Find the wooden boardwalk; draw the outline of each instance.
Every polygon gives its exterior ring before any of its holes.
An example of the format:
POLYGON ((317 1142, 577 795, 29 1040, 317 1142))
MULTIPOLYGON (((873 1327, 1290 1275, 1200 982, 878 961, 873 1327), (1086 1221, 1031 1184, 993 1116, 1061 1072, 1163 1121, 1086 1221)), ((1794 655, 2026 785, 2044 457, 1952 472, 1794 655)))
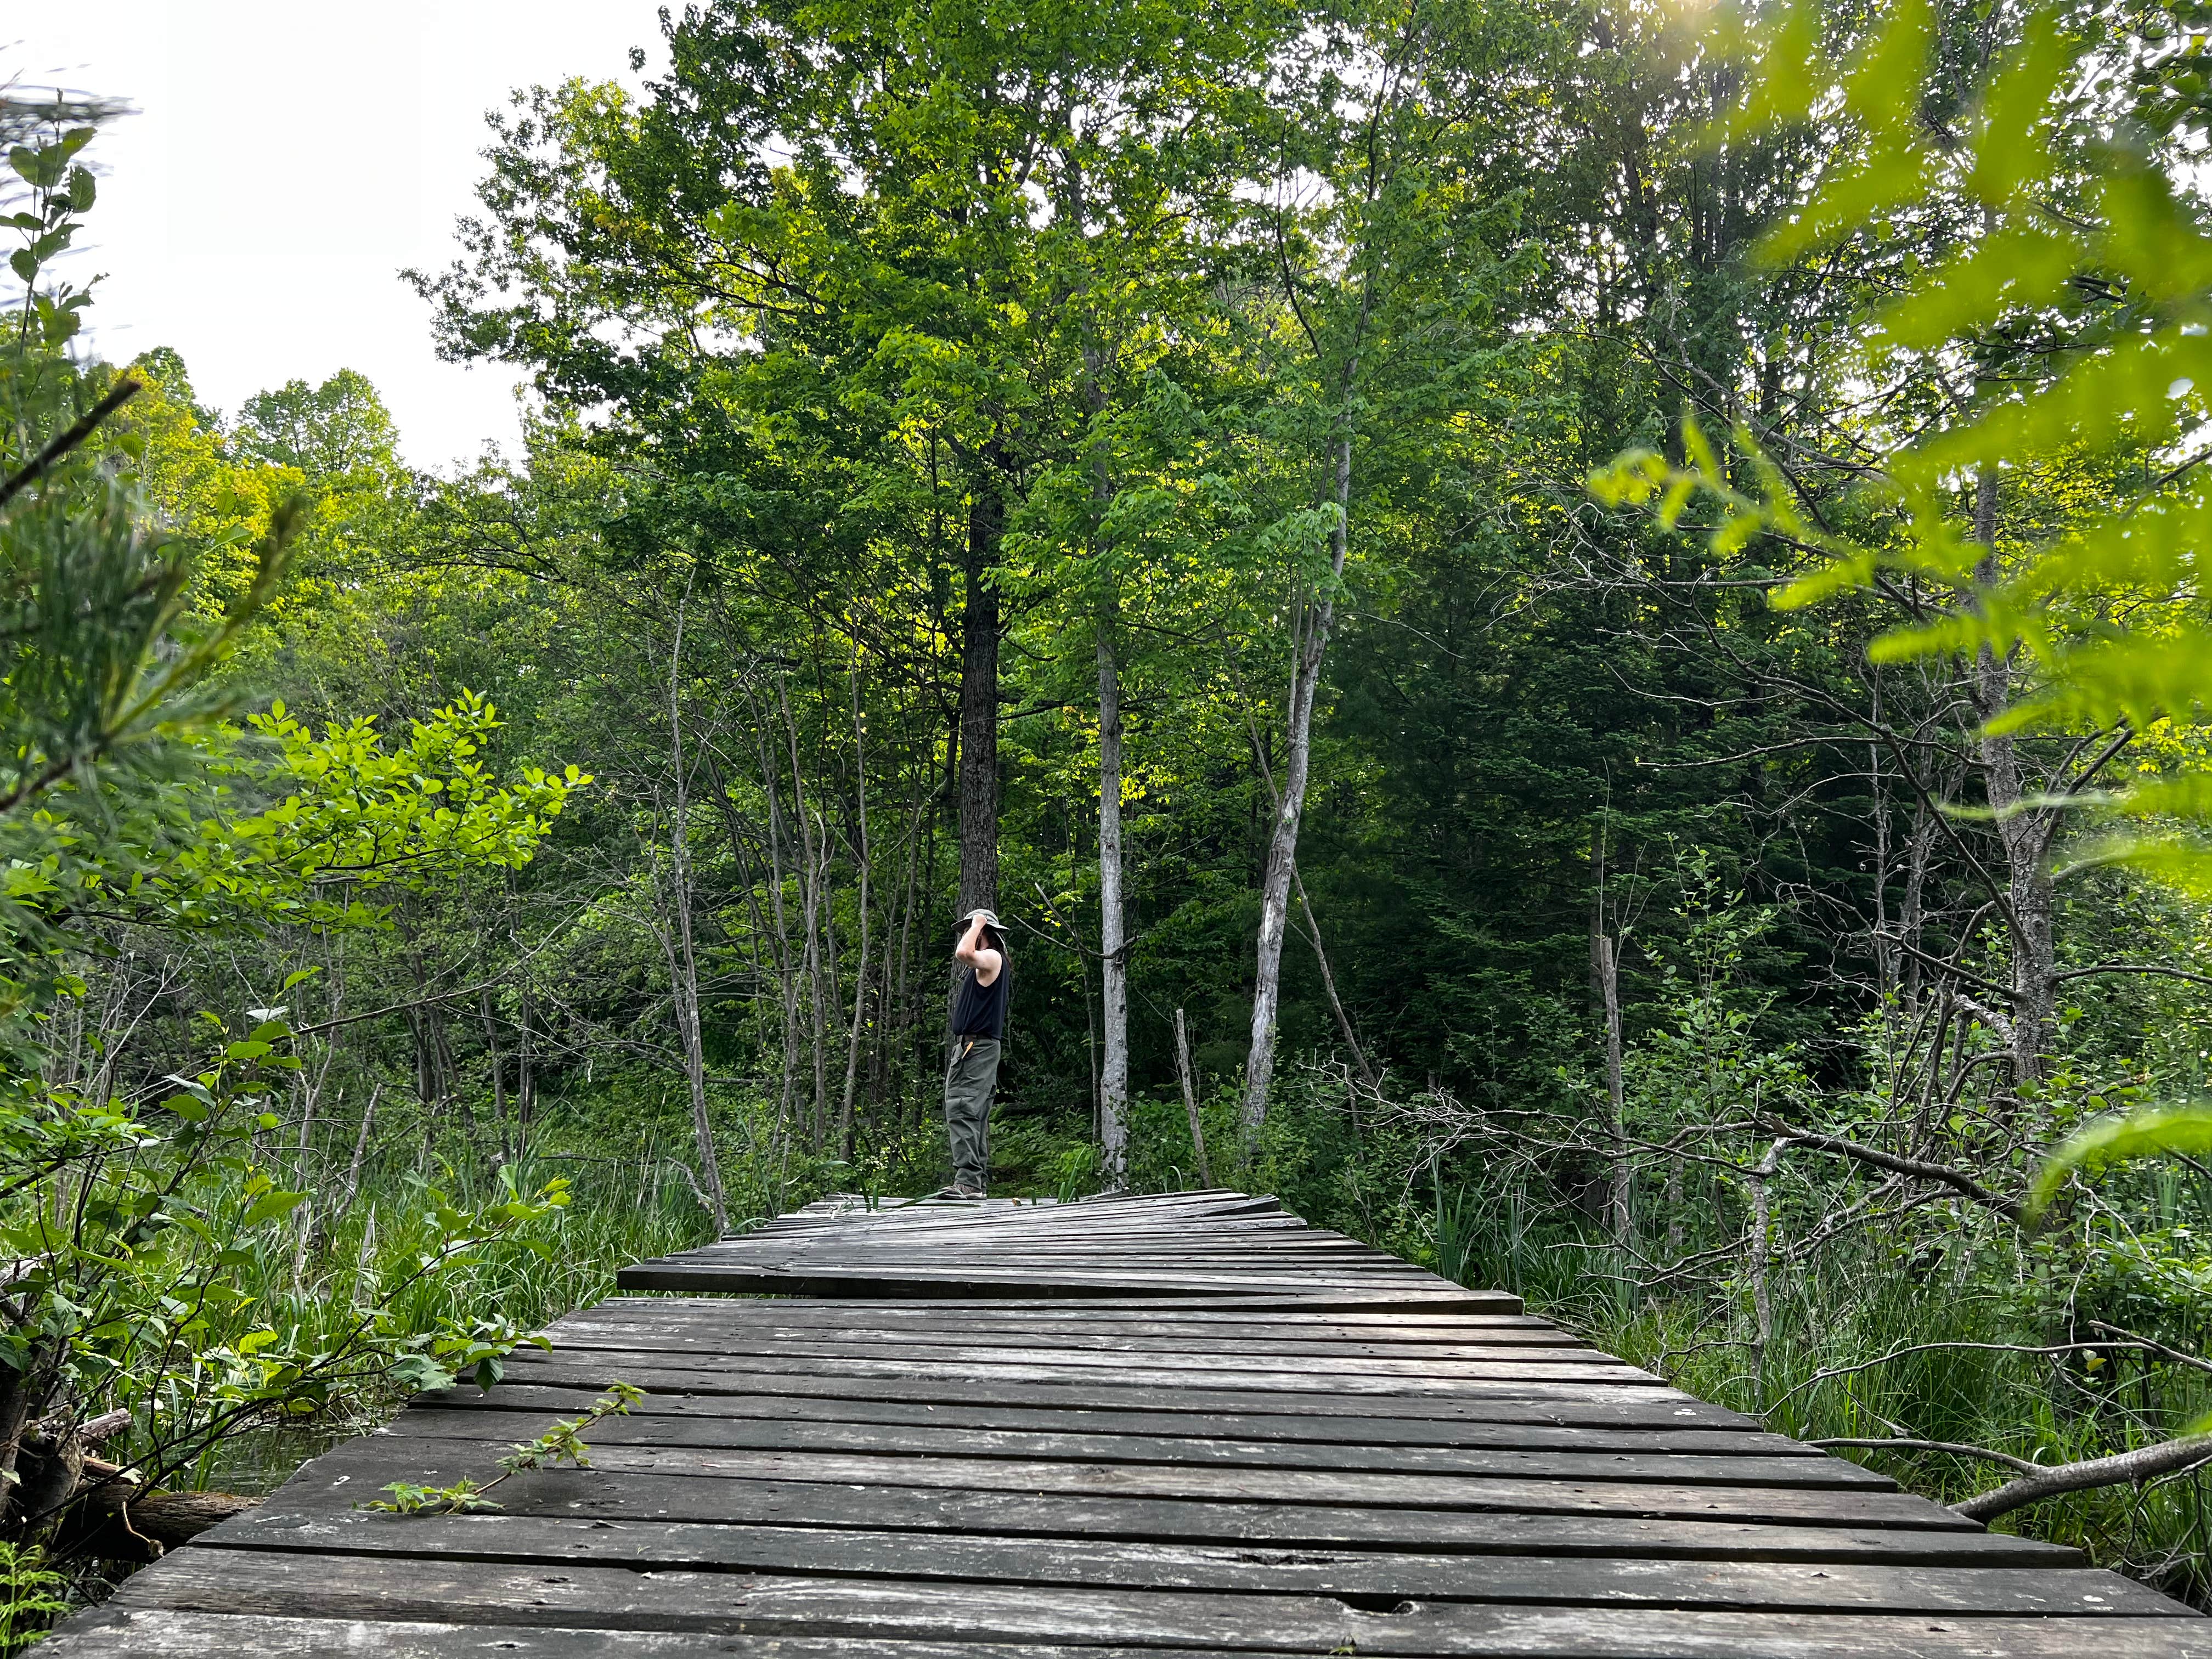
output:
POLYGON ((1496 1656, 1499 1659, 1757 1659, 2212 1656, 2212 1621, 2064 1549, 1986 1531, 1857 1466, 1781 1437, 1590 1348, 1500 1293, 1468 1291, 1244 1195, 1217 1192, 1050 1204, 817 1205, 738 1237, 625 1272, 623 1288, 694 1295, 616 1298, 554 1325, 550 1352, 519 1354, 500 1387, 425 1395, 386 1429, 315 1459, 266 1503, 143 1572, 41 1650, 54 1659, 307 1655, 744 1659, 1136 1659, 1171 1654, 1496 1656), (617 1377, 651 1391, 638 1412, 594 1431, 592 1468, 523 1475, 500 1488, 501 1514, 400 1517, 354 1509, 388 1481, 488 1478, 501 1449, 583 1408, 617 1377))

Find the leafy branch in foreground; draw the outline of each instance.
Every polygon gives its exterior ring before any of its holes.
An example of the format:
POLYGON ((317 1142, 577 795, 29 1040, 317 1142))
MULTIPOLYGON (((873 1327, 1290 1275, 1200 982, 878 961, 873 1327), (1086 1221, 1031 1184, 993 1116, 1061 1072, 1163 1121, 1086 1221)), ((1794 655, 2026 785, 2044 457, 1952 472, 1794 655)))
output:
MULTIPOLYGON (((1730 143, 1779 131, 1817 131, 1826 159, 1810 198, 1778 220, 1760 250, 1771 270, 1825 253, 1859 258, 1897 245, 1905 226, 1942 227, 1931 257, 1915 259, 1860 333, 1856 368, 1870 387, 1917 375, 1929 391, 1910 418, 1870 414, 1857 428, 1849 497, 1817 502, 1746 424, 1723 447, 1686 418, 1680 460, 1649 448, 1626 453, 1589 480, 1600 501, 1648 509, 1664 529, 1697 527, 1720 558, 1782 568, 1777 611, 1863 595, 1893 617, 1867 652, 1874 665, 1917 663, 1954 674, 1988 787, 1985 805, 1925 803, 1993 827, 2006 870, 1985 886, 2013 960, 2009 1010, 1981 1012, 2012 1048, 2009 1115, 2049 1077, 2043 1057, 2061 975, 2050 938, 2059 878, 2125 864, 2201 900, 2212 896, 2212 786, 2185 733, 2212 717, 2212 620, 2201 585, 2200 550, 2212 532, 2212 483, 2202 438, 2212 415, 2212 223, 2189 162, 2205 124, 2191 52, 2172 52, 2160 8, 2124 17, 2038 3, 2020 9, 2013 46, 1993 56, 1953 119, 1946 97, 1945 17, 1929 0, 1905 0, 1871 25, 1854 52, 1838 48, 1834 15, 1796 0, 1778 15, 1715 31, 1715 44, 1744 60, 1744 92, 1713 136, 1730 143), (2029 737, 2068 754, 2068 775, 2039 791, 2022 785, 2015 741, 2029 737), (2060 509, 2002 511, 2008 498, 2033 501, 2029 480, 2064 475, 2091 482, 2060 509), (2061 830, 2090 814, 2103 833, 2056 856, 2061 830)), ((2192 1107, 2118 1115, 2076 1131, 2048 1157, 2013 1218, 2033 1225, 2072 1176, 2120 1159, 2212 1149, 2212 1114, 2192 1107)), ((2194 1468, 2212 1455, 2201 1423, 2176 1440, 2037 1470, 1956 1507, 1984 1519, 2049 1497, 2194 1468)))
POLYGON ((646 1390, 618 1380, 586 1413, 572 1419, 562 1419, 532 1441, 516 1444, 497 1462, 502 1473, 480 1486, 466 1477, 442 1488, 398 1481, 381 1488, 392 1497, 356 1505, 363 1510, 403 1514, 453 1514, 497 1511, 501 1505, 485 1495, 516 1474, 564 1464, 579 1468, 589 1468, 589 1448, 581 1437, 586 1431, 610 1414, 625 1414, 646 1396, 646 1390))
POLYGON ((2025 1211, 2031 1222, 2045 1214, 2067 1178, 2077 1171, 2093 1171, 2109 1164, 2135 1158, 2175 1153, 2195 1155, 2212 1151, 2212 1112, 2198 1106, 2154 1109, 2103 1119, 2085 1127, 2051 1152, 2030 1190, 2025 1211))

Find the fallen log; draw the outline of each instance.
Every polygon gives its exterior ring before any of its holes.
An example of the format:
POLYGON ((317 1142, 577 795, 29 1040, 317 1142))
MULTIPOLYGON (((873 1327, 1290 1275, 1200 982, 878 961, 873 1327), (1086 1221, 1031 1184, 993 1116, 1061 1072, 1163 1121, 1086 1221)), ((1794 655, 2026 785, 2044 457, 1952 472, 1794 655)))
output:
POLYGON ((86 1458, 82 1485, 64 1515, 54 1541, 56 1553, 125 1561, 150 1561, 232 1516, 259 1504, 261 1498, 228 1492, 145 1491, 123 1468, 102 1460, 86 1458))
POLYGON ((2212 1462, 2212 1434, 2198 1434, 2112 1455, 2040 1469, 1950 1507, 1959 1515, 1984 1522, 2017 1509, 2066 1492, 2138 1482, 2160 1475, 2180 1472, 2212 1462))

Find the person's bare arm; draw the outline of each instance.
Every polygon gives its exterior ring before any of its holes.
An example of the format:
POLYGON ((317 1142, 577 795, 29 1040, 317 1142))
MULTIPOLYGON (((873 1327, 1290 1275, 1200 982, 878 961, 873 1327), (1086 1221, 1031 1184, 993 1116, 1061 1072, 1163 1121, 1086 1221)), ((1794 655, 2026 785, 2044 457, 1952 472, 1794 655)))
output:
POLYGON ((955 961, 974 969, 978 986, 988 987, 995 981, 1003 964, 1002 953, 981 944, 986 924, 979 917, 971 922, 967 932, 955 948, 955 961))

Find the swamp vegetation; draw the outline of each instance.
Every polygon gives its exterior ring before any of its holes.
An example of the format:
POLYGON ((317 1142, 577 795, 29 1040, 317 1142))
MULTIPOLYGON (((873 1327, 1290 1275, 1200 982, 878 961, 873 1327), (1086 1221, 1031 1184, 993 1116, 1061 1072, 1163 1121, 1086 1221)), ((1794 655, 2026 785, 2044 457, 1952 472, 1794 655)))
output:
POLYGON ((1875 1463, 1914 1487, 2211 1601, 2211 1287, 2212 864, 2205 857, 2212 648, 2196 554, 2212 531, 2212 270, 2203 20, 2189 6, 1816 0, 1710 9, 1626 0, 972 5, 714 0, 667 18, 668 71, 638 95, 586 78, 523 92, 492 118, 481 201, 448 270, 411 273, 443 351, 531 374, 525 450, 435 474, 405 466, 375 387, 351 372, 209 410, 172 351, 112 363, 85 344, 103 100, 15 87, 3 101, 14 281, 0 351, 0 1572, 15 1589, 0 1646, 416 1388, 497 1373, 546 1316, 604 1294, 615 1267, 836 1191, 921 1193, 945 1177, 938 1104, 952 919, 980 903, 1010 917, 1016 971, 994 1181, 1012 1193, 1243 1185, 1466 1282, 1501 1285, 1693 1390, 1875 1463))

